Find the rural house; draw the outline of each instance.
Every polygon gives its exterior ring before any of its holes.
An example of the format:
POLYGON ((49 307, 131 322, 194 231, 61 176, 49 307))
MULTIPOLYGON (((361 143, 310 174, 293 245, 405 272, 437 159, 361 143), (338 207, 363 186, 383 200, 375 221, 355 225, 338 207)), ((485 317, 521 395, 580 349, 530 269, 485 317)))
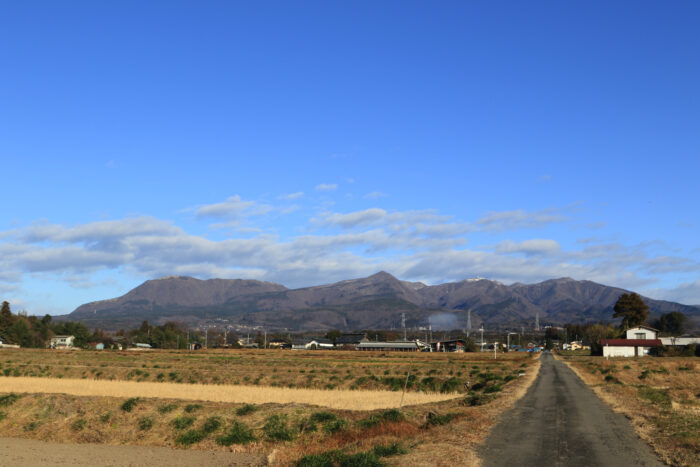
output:
POLYGON ((657 337, 658 330, 645 325, 641 325, 627 330, 625 339, 603 339, 601 342, 604 357, 632 357, 649 355, 649 351, 654 347, 661 346, 662 342, 657 337))
POLYGON ((52 349, 64 349, 73 348, 74 342, 75 337, 71 335, 55 335, 50 340, 49 347, 52 349))
POLYGON ((329 339, 323 338, 299 338, 294 340, 292 346, 292 350, 312 350, 319 349, 328 350, 333 348, 333 343, 329 339))
POLYGON ((462 339, 455 339, 449 340, 437 341, 430 343, 430 352, 464 352, 466 348, 466 341, 462 339))

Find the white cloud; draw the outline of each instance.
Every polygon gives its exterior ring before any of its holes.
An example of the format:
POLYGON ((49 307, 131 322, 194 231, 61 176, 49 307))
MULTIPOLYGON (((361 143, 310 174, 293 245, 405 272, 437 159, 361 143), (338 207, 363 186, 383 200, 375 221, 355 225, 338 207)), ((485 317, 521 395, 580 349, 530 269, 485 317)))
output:
POLYGON ((538 228, 554 223, 561 223, 570 220, 554 209, 547 209, 538 211, 528 212, 524 210, 519 210, 495 212, 489 212, 476 222, 476 225, 480 230, 497 232, 504 231, 538 228))
POLYGON ((376 200, 387 196, 385 193, 378 191, 375 191, 368 193, 362 198, 376 200))
MULTIPOLYGON (((145 216, 67 226, 42 222, 0 233, 0 290, 14 290, 26 274, 48 274, 79 288, 92 286, 95 271, 121 271, 147 278, 181 274, 200 277, 253 278, 278 282, 290 287, 318 284, 365 275, 384 269, 408 280, 424 280, 432 283, 478 276, 509 282, 532 282, 557 277, 566 276, 634 289, 648 287, 666 275, 692 273, 700 268, 697 262, 678 254, 658 253, 670 248, 656 241, 630 246, 592 238, 566 249, 554 239, 537 238, 520 241, 507 240, 488 246, 476 245, 466 248, 468 236, 475 233, 499 231, 507 227, 516 229, 562 221, 554 210, 547 211, 491 213, 476 222, 462 222, 434 210, 390 211, 377 207, 353 212, 324 212, 297 231, 304 233, 284 237, 268 234, 256 224, 239 226, 234 216, 249 216, 263 205, 234 196, 223 202, 197 208, 198 217, 222 217, 224 225, 235 224, 232 232, 216 231, 217 239, 190 233, 166 220, 145 216)), ((667 292, 669 299, 695 300, 698 284, 690 282, 667 292)))
POLYGON ((560 244, 554 240, 548 239, 533 239, 515 243, 509 240, 500 243, 495 246, 494 251, 497 253, 521 253, 529 255, 540 255, 556 253, 560 252, 560 244))
POLYGON ((251 201, 244 201, 239 195, 235 195, 222 202, 198 207, 195 211, 195 215, 200 218, 238 219, 253 215, 263 215, 270 211, 272 207, 266 204, 261 204, 251 201))
POLYGON ((338 184, 330 184, 322 183, 318 185, 315 188, 316 191, 327 192, 334 191, 338 188, 338 184))
POLYGON ((279 199, 290 200, 294 200, 300 198, 304 195, 304 193, 300 191, 301 192, 295 192, 280 196, 279 199))

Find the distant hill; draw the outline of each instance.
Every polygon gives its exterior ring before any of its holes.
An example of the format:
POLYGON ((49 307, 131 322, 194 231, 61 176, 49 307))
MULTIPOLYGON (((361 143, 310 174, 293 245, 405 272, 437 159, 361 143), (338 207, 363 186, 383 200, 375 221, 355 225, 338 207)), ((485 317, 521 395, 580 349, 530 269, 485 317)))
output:
MULTIPOLYGON (((554 279, 535 284, 505 284, 485 279, 473 279, 431 286, 420 283, 401 281, 384 271, 365 278, 347 280, 331 284, 290 290, 279 284, 250 280, 199 279, 177 276, 148 281, 120 297, 82 305, 70 314, 55 318, 81 321, 91 327, 115 329, 137 326, 143 319, 153 323, 177 321, 196 326, 214 321, 233 325, 262 326, 272 330, 367 329, 399 328, 401 313, 405 313, 409 327, 426 326, 462 328, 466 327, 467 311, 471 311, 472 327, 477 329, 482 323, 489 327, 533 326, 538 313, 541 325, 591 322, 612 319, 612 309, 619 296, 628 291, 587 281, 578 281, 568 278, 554 279)), ((644 298, 654 316, 673 311, 683 312, 689 317, 692 326, 700 327, 700 307, 644 298)))

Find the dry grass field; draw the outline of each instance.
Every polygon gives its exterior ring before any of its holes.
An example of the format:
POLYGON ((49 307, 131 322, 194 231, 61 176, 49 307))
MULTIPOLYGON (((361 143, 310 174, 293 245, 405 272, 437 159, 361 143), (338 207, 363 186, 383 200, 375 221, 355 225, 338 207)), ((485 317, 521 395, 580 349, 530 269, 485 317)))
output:
POLYGON ((661 458, 671 465, 700 466, 700 364, 695 357, 680 357, 658 358, 653 357, 605 359, 601 357, 560 357, 605 401, 617 411, 623 413, 628 417, 639 434, 652 445, 661 458))
POLYGON ((150 352, 66 352, 23 350, 0 350, 0 382, 0 432, 8 436, 64 442, 137 445, 255 453, 264 453, 274 465, 351 465, 366 461, 371 465, 393 464, 428 465, 478 464, 474 448, 481 443, 501 412, 511 406, 535 377, 540 362, 526 354, 511 353, 494 361, 492 354, 456 354, 262 351, 150 352), (397 410, 402 392, 393 381, 405 382, 409 371, 409 387, 401 410, 397 410), (82 387, 80 395, 58 393, 64 384, 82 387), (108 391, 111 386, 128 390, 117 395, 108 391), (257 379, 244 385, 245 377, 257 379), (249 403, 239 397, 246 392, 249 403), (19 389, 8 393, 10 384, 19 389), (389 397, 384 403, 378 397, 389 397))

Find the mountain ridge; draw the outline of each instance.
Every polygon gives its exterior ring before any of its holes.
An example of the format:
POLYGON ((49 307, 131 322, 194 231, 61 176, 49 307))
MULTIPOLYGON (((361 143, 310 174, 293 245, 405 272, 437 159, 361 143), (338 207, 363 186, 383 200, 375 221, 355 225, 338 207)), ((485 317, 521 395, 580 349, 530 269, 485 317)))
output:
MULTIPOLYGON (((172 276, 146 281, 120 297, 92 302, 79 306, 72 313, 55 318, 82 321, 86 324, 107 329, 135 326, 146 318, 153 323, 178 321, 195 326, 217 322, 235 326, 263 326, 270 329, 298 330, 391 328, 399 326, 401 313, 405 313, 409 327, 430 326, 433 315, 442 313, 455 328, 466 327, 466 313, 471 310, 472 326, 532 326, 539 315, 540 323, 557 325, 572 322, 612 321, 612 309, 619 296, 627 290, 590 281, 567 278, 551 279, 533 284, 516 283, 509 285, 487 279, 479 278, 434 285, 399 280, 387 272, 381 271, 368 277, 345 280, 329 284, 291 289, 277 283, 243 279, 198 279, 187 276, 172 276)), ((690 327, 700 327, 700 307, 653 299, 644 297, 652 312, 652 317, 672 311, 680 311, 688 315, 690 327)))

